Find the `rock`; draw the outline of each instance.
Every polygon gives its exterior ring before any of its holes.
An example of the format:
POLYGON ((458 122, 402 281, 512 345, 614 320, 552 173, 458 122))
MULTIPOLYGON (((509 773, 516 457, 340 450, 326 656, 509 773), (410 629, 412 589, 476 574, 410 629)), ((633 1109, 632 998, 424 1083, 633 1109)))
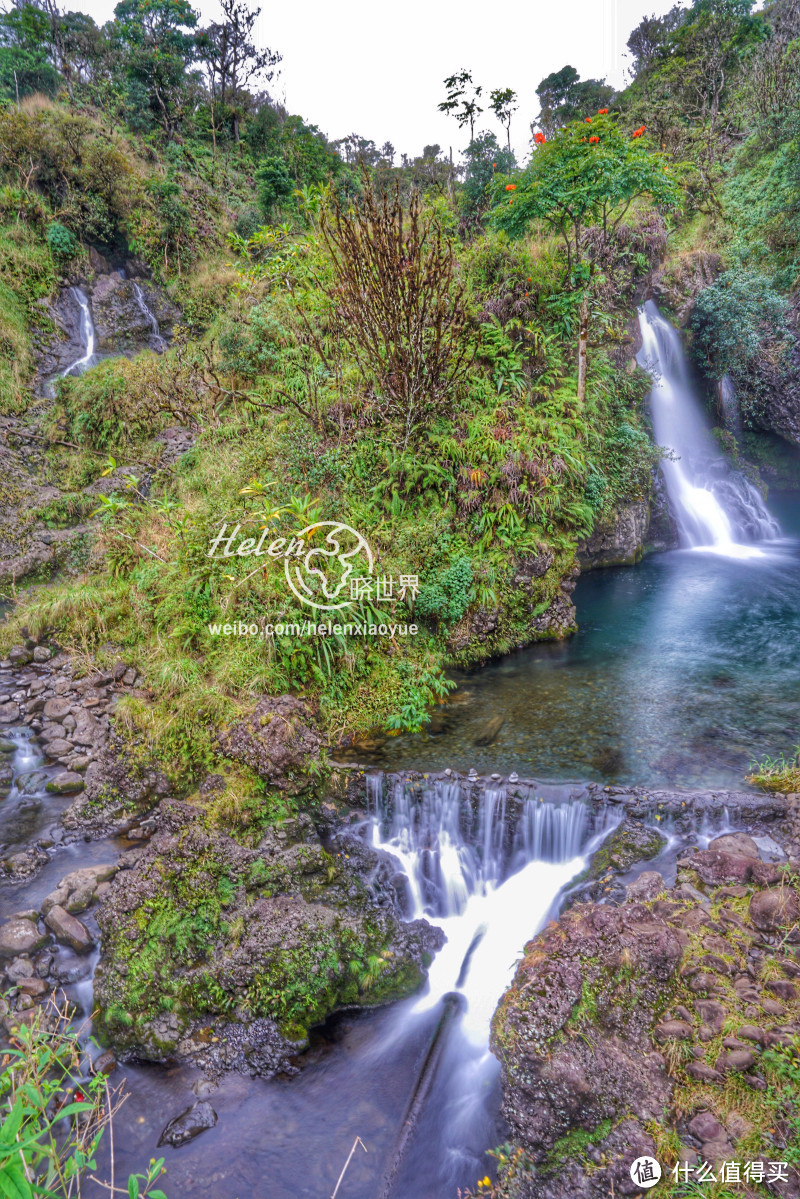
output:
POLYGON ((12 667, 20 667, 29 664, 33 659, 33 651, 26 646, 15 646, 9 651, 8 658, 12 667))
POLYGON ((759 931, 767 933, 788 932, 800 922, 800 903, 794 891, 788 887, 780 887, 760 891, 754 894, 749 905, 749 916, 753 924, 759 931))
POLYGON ((723 1132, 719 1139, 707 1141, 702 1144, 701 1154, 704 1160, 709 1162, 716 1163, 726 1160, 730 1160, 732 1153, 732 1145, 723 1132))
POLYGON ((271 785, 290 794, 297 794, 308 787, 308 760, 317 757, 322 741, 320 734, 314 729, 308 707, 293 696, 285 695, 274 699, 265 697, 257 704, 251 717, 234 726, 220 736, 220 746, 225 755, 249 766, 271 785))
POLYGON ((755 860, 749 856, 718 851, 709 848, 679 858, 679 866, 688 868, 696 872, 702 882, 710 886, 716 887, 726 883, 743 883, 750 880, 755 860))
POLYGON ((614 510, 609 518, 596 524, 590 537, 579 544, 575 556, 583 571, 622 565, 630 565, 639 561, 643 555, 650 522, 650 503, 649 497, 620 505, 614 510))
POLYGON ((62 771, 46 784, 46 790, 51 793, 60 794, 76 794, 84 790, 84 780, 79 774, 67 771, 62 771))
POLYGON ((48 939, 46 934, 40 932, 34 920, 13 917, 0 927, 0 958, 13 958, 22 953, 33 953, 44 945, 48 939))
POLYGON ((21 714, 19 706, 16 702, 10 700, 0 704, 0 724, 9 724, 16 723, 20 720, 21 714))
POLYGON ((737 1036, 742 1039, 755 1042, 759 1044, 763 1044, 765 1034, 763 1029, 757 1026, 749 1025, 744 1025, 738 1029, 737 1036))
POLYGON ((602 877, 609 869, 624 872, 637 862, 649 859, 657 855, 666 844, 666 840, 657 830, 647 827, 639 822, 626 819, 612 831, 592 857, 589 867, 589 878, 596 879, 602 877))
POLYGON ((767 981, 764 985, 765 989, 769 991, 780 999, 786 1001, 791 1001, 797 998, 797 988, 788 980, 782 979, 767 981))
POLYGON ((692 1026, 684 1021, 678 1020, 665 1020, 655 1026, 654 1033, 657 1040, 664 1041, 671 1039, 685 1040, 691 1037, 692 1033, 692 1026))
POLYGON ((9 754, 16 752, 17 747, 16 743, 0 736, 0 753, 9 754))
POLYGON ((723 1075, 703 1062, 692 1062, 686 1068, 686 1072, 697 1081, 703 1083, 720 1083, 724 1081, 723 1075))
POLYGON ((474 740, 474 746, 490 746, 496 739, 505 722, 505 717, 502 715, 497 715, 490 718, 484 725, 483 730, 474 740))
POLYGON ((49 989, 45 980, 38 977, 22 978, 16 984, 20 992, 32 998, 44 995, 49 989))
POLYGON ((91 1064, 93 1074, 110 1074, 116 1069, 117 1065, 116 1059, 114 1053, 110 1050, 105 1050, 94 1059, 91 1064))
POLYGON ((62 696, 55 696, 44 703, 44 714, 47 719, 53 721, 60 722, 70 713, 72 706, 71 701, 62 696))
POLYGON ((46 752, 48 757, 57 758, 64 757, 72 752, 73 748, 72 743, 64 739, 55 738, 54 740, 48 742, 46 746, 46 752))
POLYGON ((716 1061, 716 1070, 721 1073, 742 1072, 748 1069, 757 1062, 758 1056, 754 1051, 747 1049, 731 1049, 722 1053, 716 1061))
POLYGON ((167 1124, 158 1140, 158 1146, 167 1145, 178 1148, 192 1140, 203 1131, 215 1126, 217 1122, 217 1115, 210 1103, 206 1101, 198 1101, 167 1124))
POLYGON ((712 1113, 706 1110, 700 1112, 692 1118, 688 1125, 688 1131, 693 1137, 702 1142, 706 1142, 725 1139, 725 1130, 712 1113))
POLYGON ((720 1032, 727 1018, 727 1012, 724 1006, 715 1000, 699 999, 694 1002, 694 1007, 701 1020, 710 1027, 715 1035, 720 1032))
POLYGON ((45 917, 45 923, 52 931, 58 940, 70 946, 78 953, 86 953, 94 946, 95 942, 85 925, 59 905, 55 905, 50 909, 45 917))
POLYGON ((660 872, 654 871, 645 871, 632 882, 626 885, 626 900, 645 902, 655 899, 666 887, 664 879, 660 872))
POLYGON ((748 857, 760 860, 759 850, 754 839, 744 832, 736 832, 720 836, 709 842, 708 850, 748 857))
POLYGON ((51 650, 45 646, 36 646, 33 651, 33 661, 39 663, 43 663, 47 661, 51 658, 51 650))

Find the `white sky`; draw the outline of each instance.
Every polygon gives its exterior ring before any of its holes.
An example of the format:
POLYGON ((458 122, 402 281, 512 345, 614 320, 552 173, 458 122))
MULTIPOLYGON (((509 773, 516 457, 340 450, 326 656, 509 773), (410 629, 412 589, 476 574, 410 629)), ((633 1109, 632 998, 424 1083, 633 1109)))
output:
MULTIPOLYGON (((301 4, 261 0, 264 9, 258 23, 258 41, 283 54, 280 76, 272 84, 273 95, 334 139, 355 131, 380 145, 389 139, 399 153, 419 154, 424 144, 437 142, 457 156, 468 140, 453 119, 437 112, 437 105, 444 97, 443 78, 465 67, 487 93, 494 87, 511 87, 519 93, 519 108, 511 125, 512 142, 520 158, 527 152, 530 120, 539 112, 535 89, 543 77, 569 63, 584 77, 604 77, 619 87, 625 82, 627 36, 645 15, 665 13, 675 0, 504 0, 490 5, 476 0, 406 0, 397 6, 374 0, 306 0, 301 4)), ((67 0, 65 7, 89 12, 100 25, 112 16, 116 0, 67 0)), ((203 22, 218 16, 215 0, 194 0, 203 22)), ((503 133, 491 115, 483 114, 475 130, 491 127, 502 141, 503 133)))

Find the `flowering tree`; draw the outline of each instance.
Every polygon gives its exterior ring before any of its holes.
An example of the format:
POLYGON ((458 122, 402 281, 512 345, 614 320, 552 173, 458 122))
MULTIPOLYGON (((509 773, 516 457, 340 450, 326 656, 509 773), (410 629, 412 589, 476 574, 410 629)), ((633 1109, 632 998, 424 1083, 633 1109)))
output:
POLYGON ((548 138, 539 133, 529 165, 512 179, 507 176, 497 181, 493 223, 513 236, 521 236, 533 220, 544 221, 564 240, 569 285, 579 293, 578 398, 582 401, 585 397, 590 292, 598 261, 602 259, 611 238, 636 199, 645 196, 659 206, 674 206, 678 200, 678 188, 663 155, 648 148, 642 126, 630 134, 621 129, 612 113, 605 107, 596 116, 566 125, 548 138), (585 237, 589 227, 597 230, 591 238, 585 237))

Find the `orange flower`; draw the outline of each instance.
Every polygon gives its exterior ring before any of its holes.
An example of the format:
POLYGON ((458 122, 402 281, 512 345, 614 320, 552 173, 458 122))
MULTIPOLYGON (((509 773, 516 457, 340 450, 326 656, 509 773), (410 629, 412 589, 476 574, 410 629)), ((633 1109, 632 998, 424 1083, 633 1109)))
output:
POLYGON ((546 138, 545 134, 541 132, 534 133, 534 140, 536 144, 543 144, 546 142, 546 138))
POLYGON ((599 141, 599 137, 595 135, 596 136, 592 136, 588 139, 590 144, 598 143, 599 141))
POLYGON ((496 168, 497 164, 496 162, 493 162, 492 166, 494 167, 492 168, 496 168))
POLYGON ((603 115, 608 114, 609 110, 609 108, 605 107, 607 108, 602 108, 598 110, 598 115, 603 115))
POLYGON ((589 117, 585 118, 585 123, 591 123, 591 119, 592 118, 589 117))
POLYGON ((644 124, 634 131, 632 136, 635 138, 641 137, 645 131, 646 127, 644 124))
POLYGON ((512 184, 508 184, 505 186, 505 190, 510 191, 516 190, 516 185, 512 184))

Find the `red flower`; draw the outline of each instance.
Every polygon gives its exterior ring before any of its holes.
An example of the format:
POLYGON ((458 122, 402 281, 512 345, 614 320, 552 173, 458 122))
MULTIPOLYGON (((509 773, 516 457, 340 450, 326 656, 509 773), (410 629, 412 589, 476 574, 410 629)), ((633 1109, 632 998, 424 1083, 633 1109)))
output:
POLYGON ((646 127, 644 124, 634 131, 632 136, 635 138, 641 137, 645 131, 646 127))
POLYGON ((508 184, 505 186, 505 190, 510 191, 516 190, 516 185, 512 184, 508 184))
POLYGON ((85 1101, 85 1097, 81 1090, 76 1090, 74 1093, 75 1102, 76 1101, 80 1103, 85 1101))
POLYGON ((492 168, 496 168, 497 164, 496 162, 493 162, 492 166, 494 167, 492 168))
POLYGON ((546 138, 545 134, 541 132, 537 132, 534 136, 534 140, 536 144, 543 144, 546 142, 546 138))
POLYGON ((605 107, 607 108, 602 108, 598 110, 598 115, 603 115, 608 114, 609 110, 609 108, 605 107))
POLYGON ((588 139, 590 144, 598 143, 599 141, 599 137, 597 136, 592 136, 588 139))
POLYGON ((588 117, 584 119, 586 123, 591 123, 591 119, 592 118, 588 117))

